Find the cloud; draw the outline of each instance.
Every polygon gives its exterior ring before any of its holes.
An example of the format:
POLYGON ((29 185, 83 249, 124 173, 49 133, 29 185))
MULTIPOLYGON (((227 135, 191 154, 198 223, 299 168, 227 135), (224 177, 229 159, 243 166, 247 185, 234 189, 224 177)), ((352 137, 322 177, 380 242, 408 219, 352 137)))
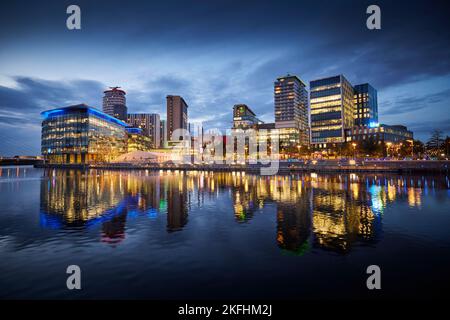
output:
POLYGON ((430 137, 433 130, 439 130, 443 132, 444 136, 449 135, 450 131, 450 117, 441 120, 423 121, 419 121, 411 123, 409 129, 413 131, 417 140, 417 133, 424 141, 430 137))
POLYGON ((423 109, 430 108, 432 104, 436 104, 441 103, 447 101, 450 105, 450 89, 447 89, 436 93, 432 93, 423 95, 405 96, 395 98, 391 101, 384 104, 383 114, 390 115, 394 115, 399 114, 406 113, 423 109))
POLYGON ((0 86, 0 135, 2 138, 0 141, 0 153, 3 155, 13 155, 22 153, 29 154, 40 154, 40 129, 41 123, 40 112, 48 109, 81 103, 85 103, 89 105, 98 107, 101 100, 101 93, 105 86, 97 81, 87 80, 55 81, 18 76, 13 78, 16 86, 12 87, 0 86))

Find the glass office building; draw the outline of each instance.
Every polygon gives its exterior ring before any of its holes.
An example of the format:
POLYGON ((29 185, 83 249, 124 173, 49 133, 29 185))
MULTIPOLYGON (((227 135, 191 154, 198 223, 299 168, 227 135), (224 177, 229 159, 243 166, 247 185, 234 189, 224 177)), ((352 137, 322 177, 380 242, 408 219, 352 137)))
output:
POLYGON ((311 143, 316 147, 323 148, 327 148, 339 143, 345 142, 345 129, 350 128, 354 125, 354 115, 355 111, 354 102, 354 91, 352 86, 348 80, 342 75, 316 80, 310 82, 310 97, 311 119, 311 143))
POLYGON ((127 150, 128 152, 139 151, 149 151, 152 147, 152 141, 150 137, 146 135, 143 129, 139 128, 133 128, 135 127, 131 128, 126 128, 128 140, 127 141, 127 150))
POLYGON ((354 85, 354 102, 355 106, 354 123, 357 126, 361 126, 376 127, 378 124, 378 109, 377 94, 377 90, 373 88, 369 83, 354 85))
POLYGON ((54 109, 42 112, 41 114, 43 118, 42 127, 41 150, 45 160, 51 163, 85 163, 108 162, 127 151, 127 142, 126 123, 84 104, 80 104, 63 108, 54 109))
POLYGON ((346 129, 346 140, 353 142, 360 142, 366 140, 372 139, 378 143, 385 142, 390 142, 396 144, 405 141, 413 143, 413 132, 408 130, 406 126, 400 125, 391 125, 381 124, 372 127, 364 126, 355 126, 350 129, 346 129))
POLYGON ((141 128, 144 134, 151 138, 151 144, 152 148, 159 148, 161 144, 161 122, 159 114, 141 113, 129 113, 127 117, 127 122, 131 127, 136 128, 141 128))

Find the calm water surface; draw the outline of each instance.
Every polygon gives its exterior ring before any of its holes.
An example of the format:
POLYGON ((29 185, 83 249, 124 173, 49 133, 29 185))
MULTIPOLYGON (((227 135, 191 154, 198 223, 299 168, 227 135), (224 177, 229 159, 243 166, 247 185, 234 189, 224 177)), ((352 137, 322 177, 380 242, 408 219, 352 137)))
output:
POLYGON ((29 167, 1 167, 0 175, 0 298, 61 298, 65 299, 90 298, 236 298, 423 298, 442 297, 450 288, 450 186, 448 176, 421 176, 358 174, 308 174, 262 177, 239 173, 118 171, 96 171, 46 170, 29 167), (372 264, 380 265, 382 272, 382 290, 375 292, 366 290, 366 267, 372 264), (82 291, 66 290, 66 267, 72 264, 80 265, 82 272, 82 291))

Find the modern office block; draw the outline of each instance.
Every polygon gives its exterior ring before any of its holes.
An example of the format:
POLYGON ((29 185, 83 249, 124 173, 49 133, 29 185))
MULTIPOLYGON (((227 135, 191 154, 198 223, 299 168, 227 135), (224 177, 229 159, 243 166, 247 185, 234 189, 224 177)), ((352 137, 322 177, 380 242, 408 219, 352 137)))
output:
POLYGON ((309 145, 308 108, 308 95, 304 82, 297 77, 288 74, 287 76, 279 77, 274 84, 275 120, 275 126, 280 132, 280 149, 295 149, 299 145, 309 145))
POLYGON ((355 112, 353 87, 347 79, 342 75, 316 80, 310 82, 310 97, 311 119, 311 142, 315 147, 326 148, 331 145, 345 142, 345 129, 351 128, 354 124, 354 114, 355 112))
POLYGON ((54 163, 85 163, 108 162, 127 151, 127 144, 126 123, 89 106, 83 104, 45 111, 40 114, 44 119, 42 123, 41 151, 47 161, 54 163))
POLYGON ((159 148, 161 144, 161 128, 160 130, 161 123, 159 114, 141 113, 130 113, 127 117, 127 123, 132 127, 138 128, 142 129, 144 134, 151 138, 151 142, 152 148, 159 148))
POLYGON ((365 126, 374 127, 378 125, 378 109, 377 90, 373 88, 369 83, 354 85, 354 99, 355 109, 354 120, 354 124, 358 126, 365 126))

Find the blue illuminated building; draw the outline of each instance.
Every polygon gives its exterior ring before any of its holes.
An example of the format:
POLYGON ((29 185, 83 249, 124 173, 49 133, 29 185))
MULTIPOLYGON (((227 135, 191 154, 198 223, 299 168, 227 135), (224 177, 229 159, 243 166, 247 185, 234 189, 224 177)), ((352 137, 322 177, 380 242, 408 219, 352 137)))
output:
POLYGON ((73 163, 78 164, 87 163, 108 162, 127 151, 127 134, 126 130, 127 124, 122 121, 84 104, 80 104, 62 108, 52 109, 41 113, 43 120, 42 125, 41 148, 42 154, 47 162, 54 163, 73 163))

